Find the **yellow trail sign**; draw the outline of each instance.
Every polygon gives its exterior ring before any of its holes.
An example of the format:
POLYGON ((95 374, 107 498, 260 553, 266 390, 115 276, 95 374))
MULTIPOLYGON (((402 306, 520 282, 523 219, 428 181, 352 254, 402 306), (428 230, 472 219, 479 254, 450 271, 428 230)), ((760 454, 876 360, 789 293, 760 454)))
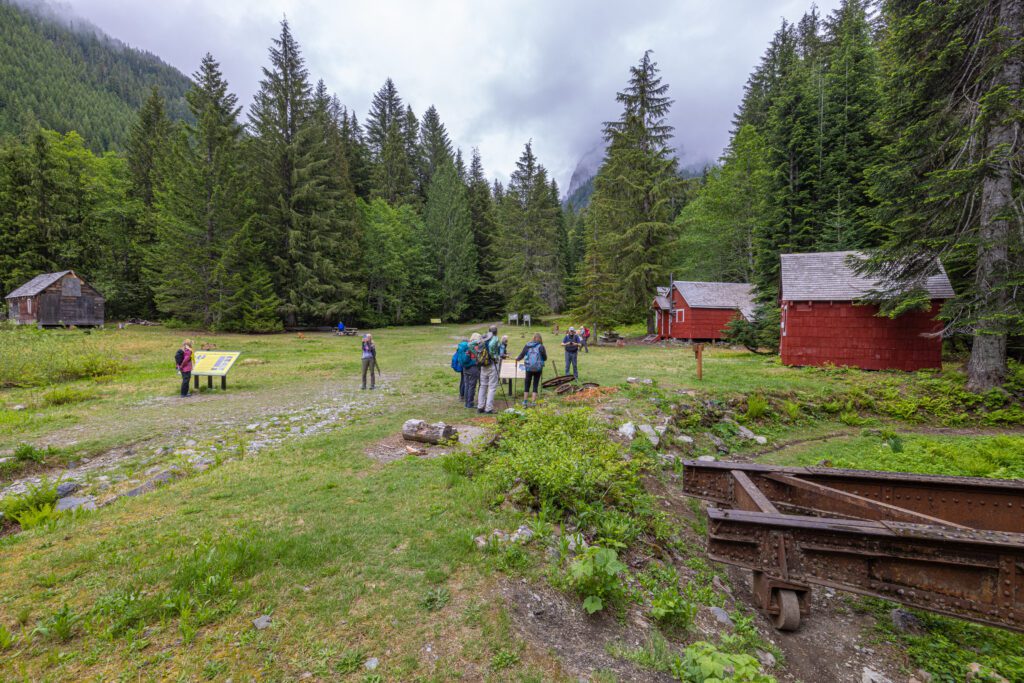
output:
POLYGON ((213 376, 225 376, 239 356, 241 352, 229 351, 200 351, 195 353, 192 375, 213 376))

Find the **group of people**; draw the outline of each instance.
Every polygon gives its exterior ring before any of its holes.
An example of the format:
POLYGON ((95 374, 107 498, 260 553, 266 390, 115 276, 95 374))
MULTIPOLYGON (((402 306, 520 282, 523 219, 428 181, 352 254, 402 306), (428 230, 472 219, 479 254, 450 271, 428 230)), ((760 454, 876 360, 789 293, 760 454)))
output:
MULTIPOLYGON (((508 357, 508 336, 498 336, 498 325, 491 325, 485 335, 475 333, 468 339, 461 340, 452 359, 452 368, 460 373, 459 395, 467 408, 476 408, 478 413, 493 414, 495 397, 500 381, 500 363, 508 357)), ((541 377, 548 355, 540 333, 535 333, 516 358, 514 362, 524 361, 525 381, 523 404, 525 408, 538 400, 541 377)), ((565 375, 571 373, 578 380, 578 355, 581 348, 588 353, 589 328, 582 327, 579 333, 571 326, 562 341, 565 357, 565 375)), ((379 369, 376 346, 371 334, 364 334, 361 345, 362 390, 366 390, 369 374, 369 389, 374 391, 379 369)), ((175 356, 176 368, 181 377, 181 397, 188 397, 194 360, 191 340, 185 339, 175 356)), ((344 329, 343 323, 338 324, 339 335, 344 329)))
MULTIPOLYGON (((494 400, 500 381, 500 364, 508 357, 508 336, 498 336, 498 325, 491 325, 486 334, 475 333, 470 337, 459 342, 451 362, 453 370, 460 373, 459 396, 467 409, 475 409, 482 414, 494 414, 494 400)), ((548 353, 540 333, 535 333, 530 341, 526 343, 515 359, 516 363, 523 362, 525 373, 523 407, 535 405, 539 397, 541 378, 544 367, 548 361, 548 353)), ((582 335, 570 326, 562 341, 565 357, 565 375, 572 374, 578 380, 578 355, 581 348, 588 353, 589 328, 582 328, 582 335)))

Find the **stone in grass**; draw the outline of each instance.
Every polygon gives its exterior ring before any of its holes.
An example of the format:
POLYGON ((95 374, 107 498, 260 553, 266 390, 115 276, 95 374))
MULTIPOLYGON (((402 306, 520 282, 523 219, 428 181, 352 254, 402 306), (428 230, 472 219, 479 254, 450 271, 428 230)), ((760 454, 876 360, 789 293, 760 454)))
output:
POLYGON ((64 497, 57 501, 55 508, 56 511, 72 511, 80 509, 87 510, 96 510, 97 508, 94 498, 86 496, 80 497, 64 497))
POLYGON ((262 615, 254 620, 253 621, 253 626, 258 630, 263 630, 267 628, 271 625, 271 615, 262 615))
POLYGON ((720 607, 715 606, 710 608, 711 613, 719 623, 731 627, 733 624, 728 612, 720 607))
POLYGON ((892 683, 891 679, 879 672, 869 667, 865 667, 862 672, 861 683, 892 683))
POLYGON ((776 664, 776 658, 772 653, 756 648, 755 653, 758 660, 764 668, 769 669, 774 668, 776 664))
POLYGON ((79 483, 74 481, 69 481, 58 484, 56 491, 58 498, 64 498, 78 491, 80 487, 79 483))
POLYGON ((697 461, 702 462, 716 462, 716 457, 709 455, 702 455, 697 458, 697 461))
POLYGON ((375 657, 370 657, 372 658, 367 659, 364 665, 367 670, 372 671, 377 669, 379 665, 379 659, 375 657))
POLYGON ((644 424, 639 426, 639 431, 645 435, 656 448, 660 441, 660 436, 652 426, 644 424))
POLYGON ((12 407, 11 410, 16 411, 23 411, 27 409, 26 405, 21 404, 17 404, 12 407))
POLYGON ((675 438, 680 443, 690 445, 694 444, 694 440, 693 437, 686 435, 680 435, 675 438))
POLYGON ((890 618, 895 629, 901 632, 913 635, 923 635, 925 631, 925 627, 922 621, 915 615, 901 608, 895 608, 890 611, 890 618))
POLYGON ((618 427, 618 433, 623 436, 631 440, 635 438, 636 434, 636 426, 632 422, 628 422, 618 427))

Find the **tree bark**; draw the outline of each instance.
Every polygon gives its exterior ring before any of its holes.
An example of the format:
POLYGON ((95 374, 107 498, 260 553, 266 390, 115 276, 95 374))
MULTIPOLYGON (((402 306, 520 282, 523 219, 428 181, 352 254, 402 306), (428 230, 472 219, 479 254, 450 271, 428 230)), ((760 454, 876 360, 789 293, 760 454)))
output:
POLYGON ((1004 31, 998 49, 1007 51, 1007 55, 993 76, 988 92, 1006 89, 1018 93, 990 115, 994 118, 986 127, 985 152, 989 161, 987 171, 982 182, 976 288, 982 300, 968 368, 968 389, 975 391, 983 391, 1002 385, 1007 375, 1007 327, 1004 319, 1010 304, 1004 284, 1009 264, 1009 245, 1013 216, 1013 159, 1021 131, 1016 116, 1021 103, 1019 97, 1024 67, 1020 45, 1024 37, 1024 0, 1001 0, 997 24, 1004 31))
POLYGON ((441 422, 434 424, 429 424, 421 420, 412 419, 405 422, 402 429, 402 435, 405 440, 424 443, 437 444, 456 438, 459 434, 454 427, 441 422))

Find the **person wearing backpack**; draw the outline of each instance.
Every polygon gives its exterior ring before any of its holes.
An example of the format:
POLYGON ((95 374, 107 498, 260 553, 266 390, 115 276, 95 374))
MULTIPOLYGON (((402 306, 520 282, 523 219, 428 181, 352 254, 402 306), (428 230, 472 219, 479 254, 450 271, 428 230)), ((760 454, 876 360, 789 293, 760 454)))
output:
POLYGON ((462 358, 464 351, 468 346, 468 341, 464 338, 460 340, 452 357, 451 364, 452 370, 460 374, 459 389, 459 396, 464 402, 465 394, 465 377, 463 373, 462 358))
POLYGON ((362 375, 362 384, 361 389, 366 390, 367 373, 370 373, 371 390, 375 389, 376 373, 376 347, 371 334, 366 334, 363 338, 361 349, 362 375))
POLYGON ((562 344, 565 350, 565 370, 564 374, 568 376, 571 366, 574 377, 578 380, 578 351, 583 342, 581 337, 578 335, 573 327, 569 327, 566 334, 563 339, 562 344))
POLYGON ((524 365, 526 376, 525 381, 523 407, 527 407, 532 384, 533 404, 537 402, 542 371, 547 360, 547 354, 542 342, 542 337, 540 333, 535 333, 532 340, 526 344, 517 358, 516 362, 525 360, 524 365))
POLYGON ((497 390, 499 381, 500 343, 497 325, 491 325, 487 334, 480 340, 479 349, 479 357, 477 361, 480 367, 480 383, 477 398, 477 413, 494 414, 494 397, 497 390))
POLYGON ((465 408, 470 409, 474 408, 477 394, 477 387, 480 377, 480 367, 478 363, 479 346, 481 338, 480 333, 474 333, 470 338, 469 342, 461 342, 459 346, 460 362, 464 384, 464 394, 465 408))
POLYGON ((582 347, 585 352, 589 354, 589 339, 591 335, 591 330, 587 326, 583 326, 581 335, 582 343, 582 347))
POLYGON ((194 357, 192 347, 192 341, 186 338, 182 344, 181 348, 175 353, 175 359, 176 367, 181 376, 181 381, 180 394, 182 398, 188 398, 194 357))

